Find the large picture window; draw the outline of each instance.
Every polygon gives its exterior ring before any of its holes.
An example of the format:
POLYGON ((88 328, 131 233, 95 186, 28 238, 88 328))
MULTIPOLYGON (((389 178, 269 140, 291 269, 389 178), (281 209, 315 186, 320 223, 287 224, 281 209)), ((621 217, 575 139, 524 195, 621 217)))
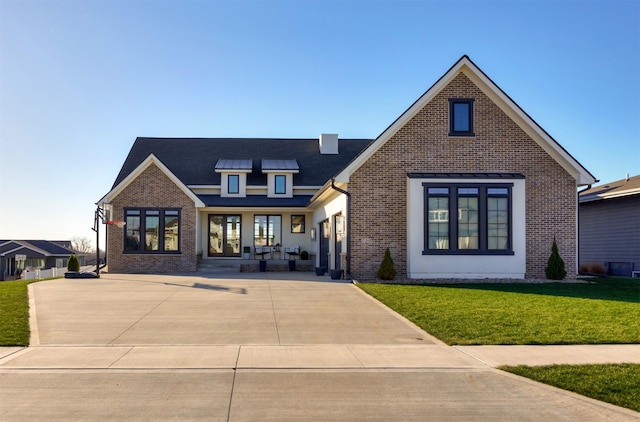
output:
POLYGON ((511 184, 430 184, 424 184, 425 198, 425 217, 424 254, 513 254, 512 245, 511 184))
POLYGON ((170 253, 179 251, 180 233, 180 211, 176 209, 156 209, 138 208, 136 209, 125 209, 125 227, 124 252, 133 253, 170 253))
POLYGON ((281 245, 281 221, 282 219, 280 215, 254 215, 254 246, 272 246, 281 245))

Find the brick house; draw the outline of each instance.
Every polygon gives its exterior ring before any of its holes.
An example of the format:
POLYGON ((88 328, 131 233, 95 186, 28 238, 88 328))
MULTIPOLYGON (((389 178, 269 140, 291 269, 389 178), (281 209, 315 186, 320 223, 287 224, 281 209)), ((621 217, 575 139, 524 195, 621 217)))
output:
POLYGON ((400 279, 459 278, 542 278, 554 236, 569 273, 575 273, 577 249, 577 187, 595 183, 595 178, 485 75, 467 56, 463 56, 426 92, 375 139, 338 139, 338 135, 321 135, 319 139, 193 139, 137 138, 112 188, 98 203, 110 210, 110 218, 127 222, 123 230, 109 225, 108 240, 109 269, 113 272, 172 272, 195 271, 200 260, 242 256, 247 247, 254 258, 256 251, 297 248, 312 253, 316 266, 345 269, 356 279, 373 279, 387 246, 390 250, 400 279))

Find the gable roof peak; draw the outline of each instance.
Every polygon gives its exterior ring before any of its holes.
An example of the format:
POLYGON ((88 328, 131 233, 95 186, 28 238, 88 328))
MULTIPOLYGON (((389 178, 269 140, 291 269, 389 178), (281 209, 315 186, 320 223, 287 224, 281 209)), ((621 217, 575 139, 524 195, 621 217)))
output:
POLYGON ((339 182, 348 183, 350 176, 390 139, 439 93, 462 72, 467 77, 538 144, 562 166, 576 180, 576 184, 580 186, 595 183, 595 177, 572 156, 499 87, 465 54, 452 66, 424 93, 390 125, 359 155, 344 169, 334 179, 339 182))

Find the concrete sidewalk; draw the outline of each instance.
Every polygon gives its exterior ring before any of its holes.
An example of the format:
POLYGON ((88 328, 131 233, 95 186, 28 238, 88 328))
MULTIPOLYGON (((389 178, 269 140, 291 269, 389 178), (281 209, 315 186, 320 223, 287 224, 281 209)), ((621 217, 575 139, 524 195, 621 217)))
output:
POLYGON ((206 276, 105 275, 99 280, 55 280, 31 284, 33 347, 0 349, 0 420, 94 420, 117 419, 140 420, 446 420, 471 419, 481 421, 510 420, 638 420, 639 414, 496 370, 491 367, 532 358, 544 363, 547 355, 559 360, 566 349, 574 359, 637 361, 638 346, 446 346, 350 284, 302 273, 262 273, 206 276))
POLYGON ((544 345, 482 346, 454 346, 454 348, 492 367, 524 365, 533 366, 540 366, 556 364, 568 364, 572 365, 593 364, 630 363, 640 364, 640 344, 608 344, 606 345, 544 345))

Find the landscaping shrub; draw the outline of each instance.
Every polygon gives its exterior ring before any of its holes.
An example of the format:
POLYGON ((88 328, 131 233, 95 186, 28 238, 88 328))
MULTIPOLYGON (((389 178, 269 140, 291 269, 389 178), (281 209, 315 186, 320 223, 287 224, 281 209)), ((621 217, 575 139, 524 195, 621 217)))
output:
POLYGON ((382 280, 393 280, 396 276, 396 272, 395 268, 394 263, 391 257, 389 248, 387 248, 383 259, 377 273, 378 278, 382 280))
POLYGON ((71 255, 68 260, 67 269, 68 271, 73 272, 77 272, 80 270, 80 266, 79 261, 76 255, 71 255))
POLYGON ((563 280, 566 276, 565 264, 560 255, 558 249, 555 237, 554 238, 551 256, 549 257, 545 271, 546 278, 552 280, 563 280))
POLYGON ((302 260, 308 260, 309 258, 309 253, 305 250, 303 250, 300 254, 301 261, 302 260))

